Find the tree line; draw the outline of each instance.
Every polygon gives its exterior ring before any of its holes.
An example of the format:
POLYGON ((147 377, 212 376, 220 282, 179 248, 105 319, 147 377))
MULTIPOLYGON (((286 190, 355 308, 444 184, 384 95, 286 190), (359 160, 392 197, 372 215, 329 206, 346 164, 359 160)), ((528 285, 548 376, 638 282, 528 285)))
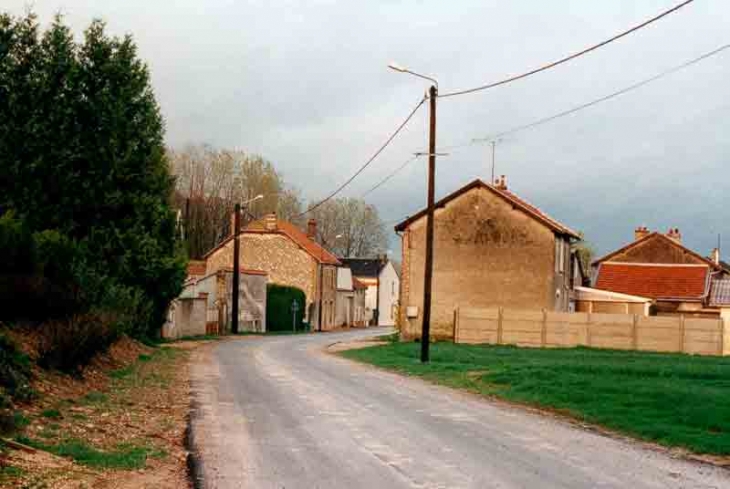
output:
POLYGON ((261 218, 267 214, 275 212, 279 218, 290 221, 305 231, 308 219, 317 219, 317 241, 341 257, 368 257, 383 252, 387 242, 386 230, 375 207, 355 198, 337 198, 326 202, 310 213, 302 213, 312 202, 304 203, 298 190, 288 185, 273 163, 258 155, 252 155, 240 150, 217 149, 207 145, 191 145, 179 150, 168 149, 168 157, 175 180, 174 204, 178 212, 187 253, 190 258, 199 258, 230 235, 231 214, 236 202, 245 202, 259 195, 264 197, 245 206, 244 223, 261 218))
MULTIPOLYGON (((201 145, 174 151, 165 147, 164 121, 151 84, 149 72, 131 36, 110 37, 101 21, 93 21, 78 41, 59 15, 44 31, 33 13, 19 18, 0 13, 0 323, 30 325, 42 331, 41 361, 54 368, 76 368, 123 333, 146 339, 158 337, 169 306, 182 290, 188 259, 200 257, 230 234, 230 217, 234 204, 263 193, 264 198, 247 207, 253 220, 272 212, 305 227, 304 204, 297 190, 289 186, 271 162, 260 156, 201 145)), ((375 209, 358 200, 338 199, 321 206, 313 216, 321 221, 319 241, 343 255, 376 253, 384 246, 385 234, 375 209)))

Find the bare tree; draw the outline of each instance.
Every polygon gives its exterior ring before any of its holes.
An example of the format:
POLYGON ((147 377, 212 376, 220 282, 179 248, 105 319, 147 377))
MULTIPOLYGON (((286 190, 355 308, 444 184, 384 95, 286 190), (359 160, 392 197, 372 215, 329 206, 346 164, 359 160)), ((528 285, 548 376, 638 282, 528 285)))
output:
POLYGON ((370 257, 383 252, 387 245, 387 238, 384 224, 381 220, 376 209, 361 199, 349 198, 341 198, 329 201, 314 211, 312 217, 318 220, 318 238, 321 243, 339 256, 348 257, 370 257), (338 235, 342 235, 341 239, 334 239, 338 235))
POLYGON ((185 232, 189 257, 199 258, 230 234, 230 216, 235 202, 244 202, 260 194, 264 198, 251 203, 246 210, 254 218, 260 218, 271 212, 281 212, 286 219, 299 213, 301 202, 295 190, 287 188, 282 176, 277 172, 272 163, 257 155, 249 155, 239 150, 219 150, 207 145, 187 146, 182 151, 168 150, 168 156, 173 173, 176 177, 176 203, 186 223, 185 232))

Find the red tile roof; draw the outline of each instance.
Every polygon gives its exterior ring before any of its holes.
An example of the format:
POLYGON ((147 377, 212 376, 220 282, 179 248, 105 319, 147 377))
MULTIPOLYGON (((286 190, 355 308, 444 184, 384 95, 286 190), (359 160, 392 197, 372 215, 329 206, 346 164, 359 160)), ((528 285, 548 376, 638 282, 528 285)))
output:
MULTIPOLYGON (((324 264, 337 265, 341 265, 337 257, 328 251, 323 247, 308 237, 306 234, 293 224, 285 220, 277 219, 277 229, 272 231, 265 229, 265 221, 263 219, 250 223, 240 234, 281 234, 286 236, 309 254, 316 260, 324 264)), ((232 236, 229 236, 216 247, 205 254, 205 259, 232 240, 232 236)))
POLYGON ((205 275, 206 271, 206 262, 199 260, 189 260, 187 267, 187 276, 201 276, 205 275))
POLYGON ((703 265, 645 264, 610 262, 603 262, 599 268, 595 288, 610 291, 656 299, 675 300, 701 300, 707 295, 711 268, 703 265))
MULTIPOLYGON (((503 198, 524 212, 545 225, 556 233, 567 235, 577 239, 581 239, 580 234, 551 217, 536 207, 507 190, 486 183, 479 179, 477 179, 443 198, 434 204, 436 208, 444 207, 451 201, 475 188, 486 188, 503 198)), ((395 227, 395 231, 403 231, 412 223, 417 220, 426 215, 427 209, 423 209, 399 224, 395 227)))
POLYGON ((359 290, 366 289, 369 287, 357 278, 353 276, 352 280, 353 282, 353 288, 359 290))

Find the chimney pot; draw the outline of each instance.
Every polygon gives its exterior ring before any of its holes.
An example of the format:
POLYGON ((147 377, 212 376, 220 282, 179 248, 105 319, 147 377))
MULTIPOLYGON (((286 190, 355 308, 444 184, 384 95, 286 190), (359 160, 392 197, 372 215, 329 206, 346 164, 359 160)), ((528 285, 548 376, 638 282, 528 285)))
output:
POLYGON ((506 177, 505 175, 501 175, 500 177, 495 180, 495 185, 498 189, 502 190, 506 190, 507 188, 506 177))
POLYGON ((674 227, 676 228, 670 228, 667 234, 668 237, 672 239, 678 243, 681 243, 682 237, 679 228, 674 227))
POLYGON ((649 234, 651 234, 646 226, 640 226, 635 229, 634 234, 635 240, 638 240, 643 238, 649 234))
POLYGON ((272 213, 265 216, 265 229, 268 231, 276 231, 278 227, 277 222, 277 217, 276 213, 272 213))
POLYGON ((313 240, 316 240, 317 228, 317 223, 316 219, 309 219, 307 223, 307 237, 313 240))
POLYGON ((720 265, 720 252, 719 248, 714 248, 712 251, 711 255, 711 259, 716 265, 720 265))

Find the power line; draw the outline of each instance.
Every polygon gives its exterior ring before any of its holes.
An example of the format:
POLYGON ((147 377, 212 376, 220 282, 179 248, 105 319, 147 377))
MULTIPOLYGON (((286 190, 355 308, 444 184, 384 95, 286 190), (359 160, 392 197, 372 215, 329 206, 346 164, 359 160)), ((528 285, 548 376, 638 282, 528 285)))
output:
POLYGON ((375 185, 361 195, 361 198, 363 198, 377 189, 384 184, 399 172, 402 170, 412 162, 419 158, 420 155, 415 155, 407 160, 375 185))
MULTIPOLYGON (((668 69, 653 76, 623 88, 610 94, 572 108, 535 121, 505 130, 486 138, 472 139, 470 142, 443 147, 442 150, 448 151, 465 147, 472 146, 480 142, 485 142, 497 139, 541 125, 612 99, 642 87, 648 84, 689 67, 706 59, 716 55, 730 48, 730 42, 720 47, 686 62, 668 69)), ((380 187, 413 161, 412 158, 392 172, 366 193, 369 193, 380 187)))
POLYGON ((318 208, 331 199, 340 192, 347 186, 371 164, 385 149, 408 123, 427 99, 424 95, 406 118, 377 150, 354 174, 335 190, 326 197, 317 203, 313 205, 304 211, 292 217, 292 220, 301 217, 318 208))
POLYGON ((439 97, 444 98, 467 94, 492 88, 522 79, 537 73, 553 68, 591 52, 624 37, 649 25, 693 2, 695 0, 685 0, 685 1, 641 23, 608 39, 596 44, 576 53, 570 55, 551 63, 542 66, 522 74, 513 76, 499 81, 468 89, 440 94, 439 97))
POLYGON ((489 141, 529 129, 577 112, 620 96, 637 89, 696 64, 706 59, 716 55, 730 48, 730 42, 705 54, 661 72, 655 75, 635 83, 612 93, 547 117, 500 132, 486 138, 474 139, 470 142, 445 148, 446 149, 454 149, 472 145, 479 142, 489 141))

